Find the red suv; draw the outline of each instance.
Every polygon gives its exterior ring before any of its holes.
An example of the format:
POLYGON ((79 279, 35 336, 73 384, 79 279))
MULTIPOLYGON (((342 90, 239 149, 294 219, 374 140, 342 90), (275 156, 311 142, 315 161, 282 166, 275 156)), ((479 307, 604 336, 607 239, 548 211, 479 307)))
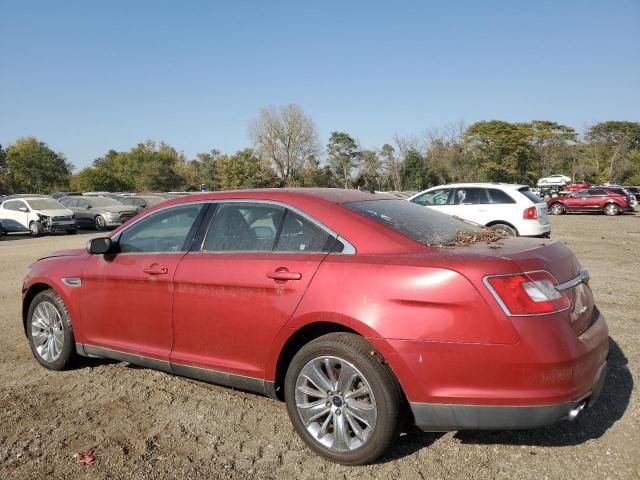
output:
POLYGON ((223 192, 184 197, 156 205, 105 237, 92 239, 85 250, 61 251, 30 265, 22 290, 24 328, 34 356, 45 367, 56 371, 68 367, 77 355, 116 359, 187 377, 253 391, 284 400, 294 428, 312 450, 336 462, 355 465, 374 461, 394 441, 408 420, 427 432, 466 429, 517 429, 540 426, 575 417, 594 402, 604 384, 609 331, 594 302, 587 275, 572 252, 560 241, 520 238, 495 238, 496 232, 388 195, 329 189, 296 189, 223 192))
POLYGON ((617 191, 604 187, 598 187, 579 190, 570 194, 551 197, 546 200, 551 214, 559 215, 568 212, 602 212, 610 216, 629 211, 635 211, 630 197, 621 191, 617 191))

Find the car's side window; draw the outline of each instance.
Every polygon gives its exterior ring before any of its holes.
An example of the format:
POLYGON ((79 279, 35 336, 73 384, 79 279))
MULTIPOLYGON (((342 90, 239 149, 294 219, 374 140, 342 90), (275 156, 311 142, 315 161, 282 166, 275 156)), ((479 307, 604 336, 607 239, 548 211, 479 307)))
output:
POLYGON ((589 192, 586 190, 580 190, 576 192, 575 191, 574 196, 579 197, 584 197, 589 195, 589 192))
POLYGON ((606 192, 604 190, 596 189, 590 189, 589 188, 588 193, 590 196, 606 196, 606 192))
POLYGON ((76 208, 80 208, 84 209, 88 208, 89 204, 90 203, 86 200, 82 199, 78 199, 77 201, 76 208))
POLYGON ((454 194, 452 203, 455 205, 474 204, 485 204, 489 203, 489 202, 485 188, 469 187, 463 188, 457 188, 455 194, 454 194))
POLYGON ((72 199, 65 202, 65 206, 68 208, 77 208, 79 202, 80 201, 76 199, 72 199))
POLYGON ((212 220, 203 244, 203 250, 211 252, 247 251, 268 252, 273 250, 280 223, 285 209, 280 206, 267 204, 244 202, 220 203, 212 220))
POLYGON ((14 211, 19 211, 21 207, 22 207, 26 206, 20 201, 8 201, 4 203, 4 209, 14 211))
POLYGON ((428 192, 421 195, 411 200, 414 203, 424 206, 443 205, 447 204, 450 189, 445 188, 428 192))
POLYGON ((196 221, 206 204, 200 203, 173 207, 156 212, 142 219, 123 231, 118 240, 119 249, 120 253, 148 253, 171 252, 183 252, 188 248, 187 241, 193 229, 197 228, 196 221))
POLYGON ((321 228, 310 221, 293 212, 288 210, 281 230, 276 245, 275 251, 282 252, 329 252, 334 242, 334 238, 321 228))
POLYGON ((505 192, 501 190, 495 189, 487 189, 489 195, 493 204, 512 204, 516 203, 514 199, 509 195, 505 192))

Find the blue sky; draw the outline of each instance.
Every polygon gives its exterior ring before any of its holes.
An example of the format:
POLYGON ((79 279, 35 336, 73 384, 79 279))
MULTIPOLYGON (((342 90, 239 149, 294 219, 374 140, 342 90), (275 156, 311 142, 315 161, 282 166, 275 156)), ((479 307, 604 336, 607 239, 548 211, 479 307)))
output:
POLYGON ((341 1, 293 2, 275 1, 58 1, 3 0, 0 15, 0 142, 3 146, 21 136, 37 136, 81 168, 111 148, 125 150, 148 138, 166 141, 189 156, 214 148, 230 152, 250 145, 246 127, 262 106, 296 103, 315 121, 323 145, 333 129, 347 131, 368 148, 379 147, 395 134, 411 135, 455 121, 552 119, 582 129, 585 125, 602 120, 640 120, 640 2, 636 0, 569 1, 341 1))

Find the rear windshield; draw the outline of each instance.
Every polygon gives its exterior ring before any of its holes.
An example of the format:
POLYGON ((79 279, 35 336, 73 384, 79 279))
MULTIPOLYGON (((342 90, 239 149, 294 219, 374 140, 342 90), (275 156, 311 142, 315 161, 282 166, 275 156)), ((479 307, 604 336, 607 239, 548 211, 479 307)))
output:
POLYGON ((475 233, 483 231, 481 226, 438 212, 428 207, 421 206, 405 200, 374 200, 344 203, 343 206, 392 228, 420 242, 431 246, 450 245, 456 244, 460 237, 460 233, 475 233))
POLYGON ((543 200, 531 191, 530 191, 528 187, 523 187, 525 188, 520 188, 518 191, 527 198, 534 203, 543 203, 543 200))
POLYGON ((42 199, 36 199, 28 200, 27 202, 33 210, 56 210, 62 209, 66 208, 57 201, 53 199, 44 198, 42 199))

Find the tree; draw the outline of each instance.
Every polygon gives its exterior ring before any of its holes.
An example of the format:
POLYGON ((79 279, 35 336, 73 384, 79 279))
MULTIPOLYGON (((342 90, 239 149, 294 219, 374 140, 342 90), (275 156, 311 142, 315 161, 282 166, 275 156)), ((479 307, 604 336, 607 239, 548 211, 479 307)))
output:
POLYGON ((539 160, 538 177, 544 177, 554 173, 558 173, 571 171, 572 178, 575 178, 575 166, 573 160, 575 160, 571 146, 575 144, 577 140, 577 132, 572 128, 555 122, 544 120, 534 120, 528 124, 532 133, 531 141, 535 151, 539 160))
POLYGON ((221 189, 226 190, 245 188, 257 188, 272 187, 276 182, 276 176, 272 169, 259 158, 252 149, 243 149, 232 156, 226 155, 222 155, 217 158, 216 163, 216 175, 221 189))
POLYGON ((607 179, 611 181, 615 180, 620 181, 633 174, 635 165, 640 155, 640 123, 627 121, 606 121, 591 126, 587 131, 585 137, 593 146, 593 152, 596 158, 596 165, 600 170, 600 157, 607 161, 608 166, 607 179))
POLYGON ((537 156, 532 144, 533 132, 530 126, 525 124, 493 120, 478 122, 470 126, 465 133, 466 150, 475 165, 478 180, 518 183, 531 183, 536 177, 536 167, 537 156))
POLYGON ((331 133, 327 149, 329 160, 329 164, 337 179, 345 188, 349 188, 352 182, 351 175, 353 170, 358 164, 360 153, 354 139, 347 133, 335 131, 331 133))
POLYGON ((363 187, 368 191, 382 190, 383 174, 382 163, 376 151, 372 150, 362 150, 360 153, 361 168, 358 180, 358 185, 363 187))
POLYGON ((433 178, 424 157, 416 149, 411 149, 407 151, 404 160, 401 174, 403 190, 413 190, 417 191, 422 190, 430 186, 430 183, 434 183, 433 178))
POLYGON ((384 144, 380 151, 380 155, 382 158, 382 163, 384 171, 385 183, 388 189, 398 191, 402 189, 401 176, 401 172, 402 166, 400 161, 395 155, 395 149, 389 144, 384 144))
POLYGON ((71 171, 73 167, 66 159, 63 154, 55 152, 44 143, 33 137, 20 138, 13 144, 8 146, 6 152, 6 172, 17 191, 32 193, 49 193, 54 190, 63 190, 68 188, 71 171))
POLYGON ((249 123, 249 133, 257 153, 260 159, 272 165, 284 186, 289 186, 295 183, 297 173, 311 157, 317 156, 319 149, 318 137, 315 126, 310 117, 306 116, 298 105, 291 104, 278 108, 263 108, 260 112, 258 118, 249 123))

